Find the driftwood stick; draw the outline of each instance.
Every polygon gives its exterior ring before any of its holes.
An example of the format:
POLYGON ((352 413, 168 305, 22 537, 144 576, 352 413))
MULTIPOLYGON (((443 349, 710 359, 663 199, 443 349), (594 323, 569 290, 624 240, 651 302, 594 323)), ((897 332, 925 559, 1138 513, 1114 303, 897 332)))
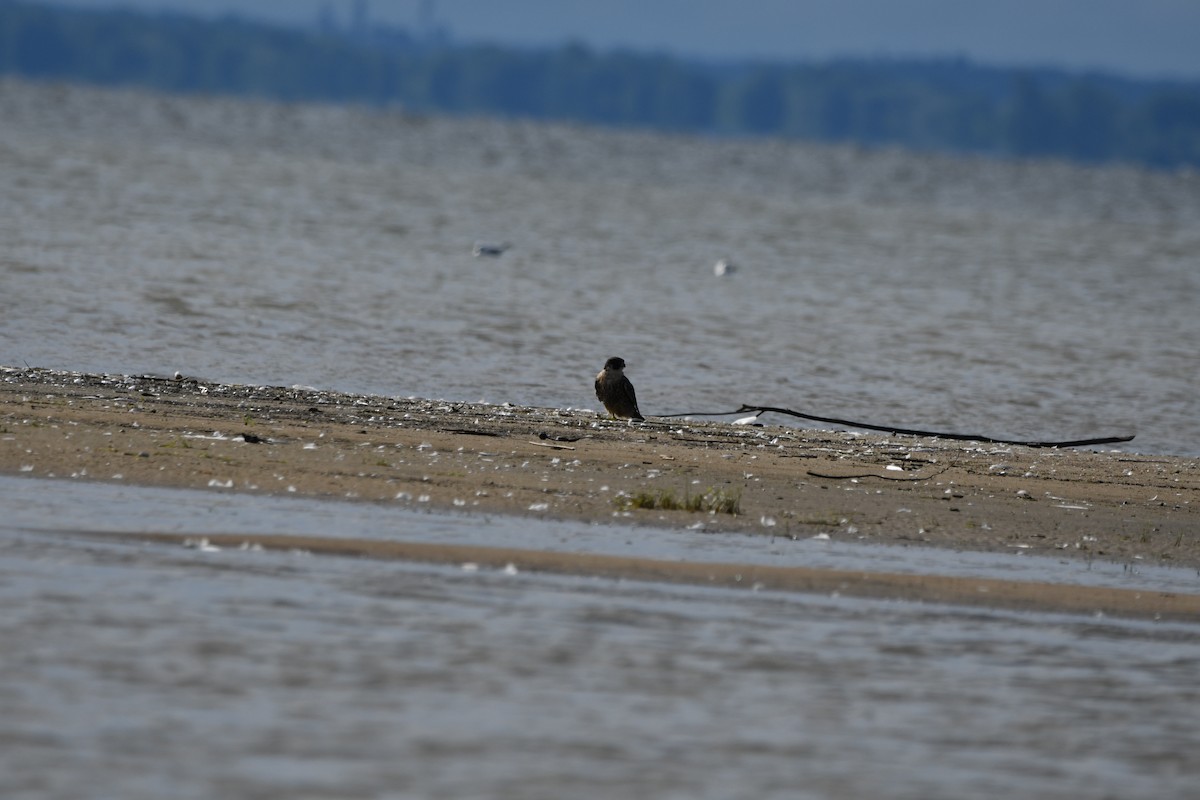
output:
POLYGON ((910 429, 877 425, 861 422, 807 414, 784 408, 744 404, 736 410, 724 412, 695 412, 684 414, 661 415, 668 417, 695 416, 721 416, 746 413, 760 414, 770 412, 791 416, 810 421, 893 434, 920 436, 962 441, 977 441, 986 443, 1016 445, 1037 448, 1058 448, 1088 446, 1119 443, 1131 441, 1135 436, 1111 436, 1065 441, 1033 441, 1005 439, 976 434, 963 434, 910 429))

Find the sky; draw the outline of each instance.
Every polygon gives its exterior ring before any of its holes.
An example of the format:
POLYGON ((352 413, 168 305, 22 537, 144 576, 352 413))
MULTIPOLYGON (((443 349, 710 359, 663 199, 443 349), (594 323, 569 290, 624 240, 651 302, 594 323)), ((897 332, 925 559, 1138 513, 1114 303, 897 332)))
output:
POLYGON ((583 41, 599 49, 626 48, 717 60, 758 59, 809 61, 840 57, 964 57, 985 65, 1058 67, 1074 71, 1096 70, 1139 77, 1200 79, 1200 0, 733 0, 352 0, 48 0, 52 4, 94 8, 117 7, 180 11, 208 16, 232 13, 290 25, 314 26, 321 6, 328 6, 343 25, 350 23, 356 3, 365 3, 367 17, 374 22, 414 28, 420 20, 431 18, 460 42, 487 41, 520 45, 555 45, 570 40, 583 41))

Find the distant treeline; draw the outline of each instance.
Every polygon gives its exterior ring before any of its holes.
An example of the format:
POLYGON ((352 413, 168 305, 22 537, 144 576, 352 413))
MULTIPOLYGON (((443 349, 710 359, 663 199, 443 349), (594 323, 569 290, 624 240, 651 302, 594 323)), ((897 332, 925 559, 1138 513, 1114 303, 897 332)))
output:
POLYGON ((0 72, 38 78, 150 87, 175 92, 243 94, 293 101, 363 102, 424 111, 501 115, 729 135, 771 135, 818 140, 1021 156, 1055 156, 1090 162, 1129 161, 1161 167, 1200 166, 1200 82, 1141 81, 1096 74, 1075 75, 1060 71, 987 68, 961 61, 866 60, 803 64, 751 63, 714 65, 662 55, 618 51, 600 53, 576 43, 543 50, 419 41, 395 28, 349 34, 280 28, 233 18, 210 21, 177 15, 118 11, 86 11, 0 0, 0 72))

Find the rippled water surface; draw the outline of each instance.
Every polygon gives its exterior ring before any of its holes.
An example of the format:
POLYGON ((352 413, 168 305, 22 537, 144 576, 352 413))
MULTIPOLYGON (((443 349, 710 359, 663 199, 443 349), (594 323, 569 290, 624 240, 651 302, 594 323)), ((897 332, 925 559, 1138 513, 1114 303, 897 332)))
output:
POLYGON ((398 114, 0 83, 0 281, 0 362, 85 370, 192 374, 216 380, 551 406, 595 407, 590 381, 608 354, 623 355, 647 413, 723 410, 748 402, 898 426, 1049 439, 1137 433, 1131 449, 1155 453, 1200 454, 1195 348, 1200 324, 1200 175, 954 159, 771 142, 710 141, 521 123, 417 118, 398 114), (476 240, 512 243, 501 258, 472 257, 476 240), (722 279, 712 273, 720 257, 740 267, 722 279))
MULTIPOLYGON (((903 426, 1059 439, 1137 432, 1138 452, 1200 454, 1195 348, 1200 332, 1200 176, 953 159, 770 142, 710 141, 539 125, 0 83, 0 363, 125 373, 184 373, 222 381, 551 406, 595 407, 589 382, 607 355, 624 356, 645 413, 727 409, 748 402, 903 426), (501 258, 473 257, 477 240, 512 243, 501 258), (720 257, 740 267, 722 278, 712 272, 720 257)), ((63 535, 79 529, 310 533, 570 549, 671 558, 934 572, 1195 592, 1195 571, 808 542, 423 514, 393 507, 0 478, 0 795, 6 798, 643 797, 1182 797, 1200 781, 1200 627, 458 569, 285 553, 197 550, 63 535)))
MULTIPOLYGON (((379 506, 0 478, 0 606, 0 794, 7 798, 415 797, 628 798, 958 797, 981 796, 1158 798, 1189 796, 1200 776, 1195 708, 1200 704, 1200 626, 963 609, 936 605, 685 587, 233 549, 214 551, 73 537, 68 531, 103 520, 119 529, 322 533, 463 542, 514 543, 679 557, 792 563, 854 563, 850 549, 824 556, 800 543, 789 553, 759 537, 676 535, 664 532, 432 516, 379 506), (65 532, 30 531, 25 526, 47 520, 46 504, 57 508, 65 532)), ((1200 578, 1184 569, 1089 574, 1064 564, 1064 580, 1107 585, 1185 585, 1200 578)), ((966 573, 1028 578, 1048 575, 1056 560, 970 554, 962 566, 966 573)), ((890 559, 897 569, 931 551, 898 551, 890 559)), ((936 569, 950 569, 956 554, 941 554, 936 569)))

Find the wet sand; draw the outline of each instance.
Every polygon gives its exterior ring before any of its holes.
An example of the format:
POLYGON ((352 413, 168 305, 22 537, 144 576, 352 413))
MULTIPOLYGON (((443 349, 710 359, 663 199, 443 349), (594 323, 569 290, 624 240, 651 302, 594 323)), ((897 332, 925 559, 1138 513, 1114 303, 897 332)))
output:
MULTIPOLYGON (((1194 459, 952 442, 924 438, 649 418, 645 425, 609 420, 592 411, 532 408, 351 395, 295 388, 223 385, 187 378, 76 374, 37 369, 0 368, 0 473, 408 504, 434 509, 618 522, 625 524, 792 537, 826 536, 830 539, 1200 567, 1199 473, 1194 459), (638 496, 679 500, 697 497, 736 499, 737 513, 633 508, 638 496)), ((990 586, 943 577, 822 575, 764 571, 753 578, 737 565, 694 575, 677 563, 591 563, 588 556, 538 556, 530 551, 385 553, 376 544, 357 555, 450 561, 499 559, 549 571, 620 575, 699 582, 714 581, 813 591, 974 603, 1003 607, 1195 618, 1200 615, 1200 597, 1066 588, 1052 591, 1002 581, 990 586)), ((314 539, 311 550, 339 551, 314 539)))

